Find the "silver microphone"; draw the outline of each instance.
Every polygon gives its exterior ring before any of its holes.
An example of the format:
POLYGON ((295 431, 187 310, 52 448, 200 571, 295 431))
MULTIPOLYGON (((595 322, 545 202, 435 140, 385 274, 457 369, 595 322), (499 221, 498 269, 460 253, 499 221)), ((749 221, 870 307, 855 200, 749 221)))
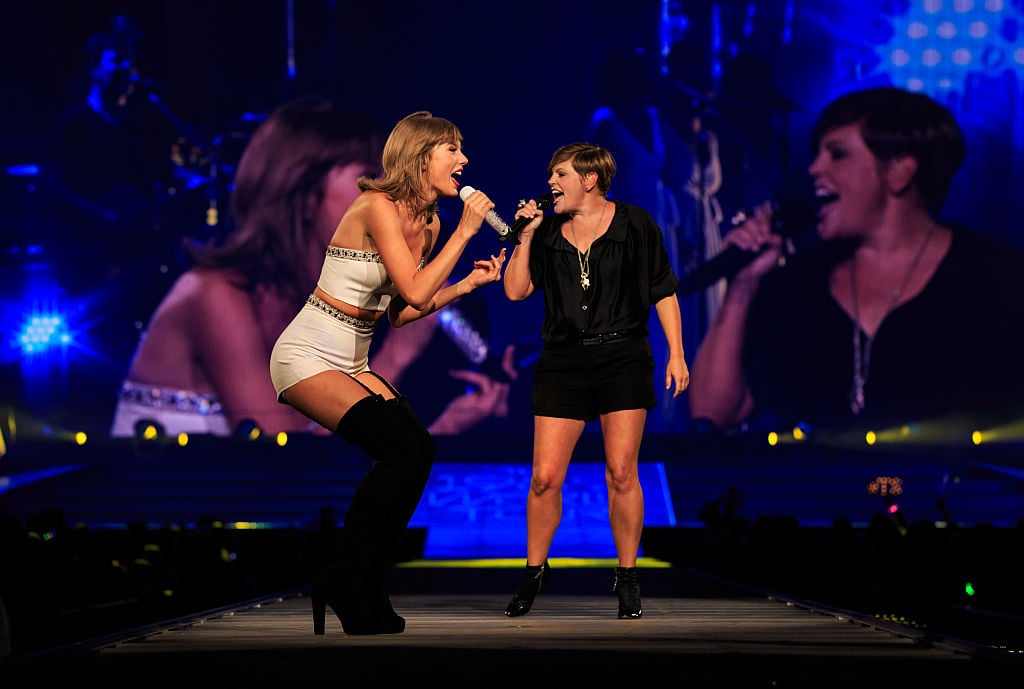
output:
MULTIPOLYGON (((486 222, 495 230, 498 232, 501 241, 507 240, 511 235, 511 227, 492 209, 487 212, 485 218, 486 222)), ((459 192, 460 198, 465 202, 469 196, 477 190, 471 186, 462 186, 459 192)))
POLYGON ((464 355, 474 364, 480 364, 486 359, 489 349, 487 342, 461 311, 452 305, 449 305, 438 311, 438 319, 443 332, 453 341, 464 355))

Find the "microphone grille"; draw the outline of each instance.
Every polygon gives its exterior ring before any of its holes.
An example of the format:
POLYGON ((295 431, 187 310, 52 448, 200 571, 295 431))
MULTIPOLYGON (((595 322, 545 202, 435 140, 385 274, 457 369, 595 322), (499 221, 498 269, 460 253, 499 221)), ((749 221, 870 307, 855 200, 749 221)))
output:
POLYGON ((462 186, 459 192, 460 199, 465 202, 469 195, 470 195, 476 191, 474 187, 466 185, 468 186, 462 186))

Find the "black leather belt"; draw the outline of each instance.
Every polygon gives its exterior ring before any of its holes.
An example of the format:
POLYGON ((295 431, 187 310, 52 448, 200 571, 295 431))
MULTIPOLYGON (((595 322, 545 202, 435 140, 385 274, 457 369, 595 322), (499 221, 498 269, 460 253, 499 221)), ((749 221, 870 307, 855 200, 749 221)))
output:
POLYGON ((639 332, 635 330, 622 330, 606 333, 591 333, 580 336, 570 337, 567 342, 576 345, 596 345, 636 338, 640 336, 639 332))

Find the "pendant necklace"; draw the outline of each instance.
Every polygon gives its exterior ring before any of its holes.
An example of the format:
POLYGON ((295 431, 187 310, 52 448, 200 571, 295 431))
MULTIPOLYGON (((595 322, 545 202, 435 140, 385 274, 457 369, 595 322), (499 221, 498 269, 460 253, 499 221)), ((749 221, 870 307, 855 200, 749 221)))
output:
POLYGON ((590 257, 592 246, 603 219, 607 205, 607 201, 604 201, 602 208, 601 214, 592 234, 591 240, 585 253, 580 251, 574 227, 575 221, 575 215, 570 222, 570 230, 573 240, 574 247, 577 253, 581 274, 580 283, 583 290, 589 289, 591 282, 589 277, 590 269, 590 257))
MULTIPOLYGON (((862 329, 860 324, 855 262, 855 258, 851 261, 850 274, 851 300, 854 319, 853 336, 853 377, 850 395, 851 412, 857 417, 864 410, 866 402, 865 397, 865 388, 870 370, 871 351, 875 335, 866 336, 866 342, 862 343, 862 329)), ((896 306, 908 286, 922 259, 936 227, 933 223, 907 270, 902 282, 893 293, 878 327, 896 306)))

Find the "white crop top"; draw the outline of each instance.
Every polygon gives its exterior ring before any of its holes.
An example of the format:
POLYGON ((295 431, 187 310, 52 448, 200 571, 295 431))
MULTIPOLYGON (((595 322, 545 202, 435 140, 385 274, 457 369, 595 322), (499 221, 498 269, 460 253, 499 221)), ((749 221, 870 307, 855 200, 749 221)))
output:
POLYGON ((331 297, 361 309, 379 312, 386 311, 392 297, 396 295, 397 291, 389 277, 378 253, 328 246, 321 274, 317 285, 331 297))

